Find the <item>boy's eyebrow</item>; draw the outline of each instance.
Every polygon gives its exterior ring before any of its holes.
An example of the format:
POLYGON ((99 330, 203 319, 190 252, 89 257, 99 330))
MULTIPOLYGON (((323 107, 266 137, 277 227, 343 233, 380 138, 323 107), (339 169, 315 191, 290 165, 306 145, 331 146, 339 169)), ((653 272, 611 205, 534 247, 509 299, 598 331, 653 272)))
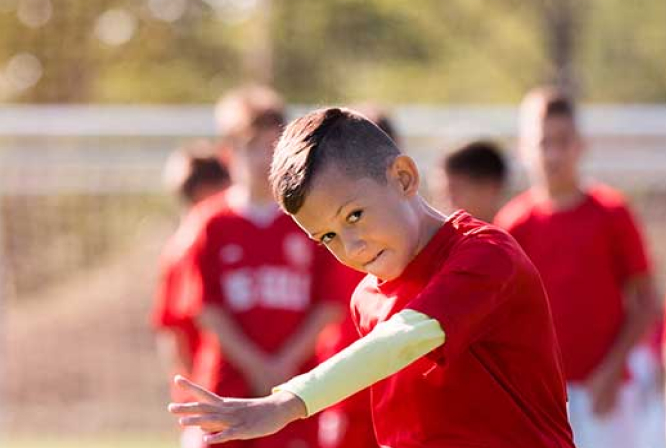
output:
MULTIPOLYGON (((357 198, 356 194, 342 204, 340 206, 337 210, 333 218, 336 218, 344 208, 357 199, 357 198)), ((314 232, 311 234, 309 234, 310 238, 319 241, 318 234, 323 233, 323 231, 317 231, 319 232, 314 232)))

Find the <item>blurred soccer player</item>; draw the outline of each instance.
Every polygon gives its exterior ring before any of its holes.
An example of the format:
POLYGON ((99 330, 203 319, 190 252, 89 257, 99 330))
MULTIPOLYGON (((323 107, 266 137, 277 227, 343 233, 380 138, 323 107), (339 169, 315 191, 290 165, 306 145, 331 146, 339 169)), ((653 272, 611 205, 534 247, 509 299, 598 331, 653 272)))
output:
POLYGON ((457 209, 462 209, 479 219, 491 223, 502 204, 507 177, 507 167, 501 149, 495 143, 488 141, 472 141, 445 155, 436 166, 431 178, 431 195, 435 204, 445 210, 453 211, 457 209))
POLYGON ((520 243, 539 269, 549 296, 562 353, 569 393, 570 415, 576 443, 583 448, 636 446, 636 405, 635 388, 628 375, 627 356, 656 317, 656 301, 647 256, 638 226, 621 194, 605 185, 583 182, 579 170, 584 144, 578 128, 573 102, 555 88, 539 88, 528 93, 521 106, 520 127, 520 147, 530 175, 533 188, 515 198, 499 212, 496 222, 510 231, 520 243))
MULTIPOLYGON (((228 163, 232 184, 226 191, 199 204, 188 221, 191 246, 188 271, 195 294, 188 310, 192 317, 217 339, 217 350, 207 351, 207 358, 192 377, 221 395, 236 397, 252 397, 268 393, 273 386, 315 365, 315 344, 320 331, 329 323, 340 318, 339 277, 343 272, 332 256, 307 238, 293 221, 279 209, 272 196, 267 176, 274 147, 284 124, 284 104, 276 93, 266 87, 254 86, 232 91, 221 99, 216 108, 216 116, 221 136, 219 153, 228 163)), ((273 447, 315 448, 317 443, 317 420, 296 422, 283 433, 253 441, 239 441, 229 445, 246 448, 273 447)), ((201 440, 200 435, 195 435, 192 440, 201 440)))
MULTIPOLYGON (((181 225, 164 247, 160 257, 160 272, 155 301, 151 317, 153 326, 157 334, 158 349, 171 375, 176 374, 190 375, 197 368, 193 365, 202 358, 197 355, 202 346, 202 335, 196 323, 184 313, 184 306, 187 302, 190 291, 184 271, 186 267, 187 233, 185 226, 181 225)), ((169 191, 180 200, 183 206, 183 220, 193 206, 227 187, 229 183, 229 176, 225 166, 218 159, 211 144, 203 141, 197 141, 172 153, 168 159, 164 171, 164 181, 169 191)), ((181 400, 186 398, 179 389, 174 388, 171 393, 174 399, 181 400)))

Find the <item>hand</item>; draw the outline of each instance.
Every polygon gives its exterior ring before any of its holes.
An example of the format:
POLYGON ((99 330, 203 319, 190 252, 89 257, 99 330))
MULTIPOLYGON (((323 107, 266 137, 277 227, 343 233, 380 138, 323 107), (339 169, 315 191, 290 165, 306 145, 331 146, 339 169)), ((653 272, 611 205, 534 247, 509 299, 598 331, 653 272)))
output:
POLYGON ((618 367, 602 364, 593 373, 587 383, 587 388, 590 394, 592 405, 592 410, 595 415, 602 416, 612 411, 616 404, 617 396, 622 380, 622 376, 623 370, 622 366, 618 367))
POLYGON ((204 442, 209 444, 226 442, 232 440, 243 440, 261 437, 275 433, 292 421, 306 416, 306 408, 302 401, 296 396, 288 392, 280 392, 266 397, 253 399, 240 399, 222 398, 178 375, 175 379, 177 385, 197 397, 202 401, 187 403, 171 403, 168 408, 169 412, 180 415, 179 423, 184 426, 197 426, 209 434, 204 437, 204 442))

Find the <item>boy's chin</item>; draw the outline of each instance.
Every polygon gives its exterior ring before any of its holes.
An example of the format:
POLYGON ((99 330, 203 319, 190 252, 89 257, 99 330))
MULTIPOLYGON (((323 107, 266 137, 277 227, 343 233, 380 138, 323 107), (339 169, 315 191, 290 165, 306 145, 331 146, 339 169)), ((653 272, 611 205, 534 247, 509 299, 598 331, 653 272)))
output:
POLYGON ((370 269, 365 272, 372 275, 383 281, 391 281, 399 277, 402 273, 403 269, 397 269, 370 269))

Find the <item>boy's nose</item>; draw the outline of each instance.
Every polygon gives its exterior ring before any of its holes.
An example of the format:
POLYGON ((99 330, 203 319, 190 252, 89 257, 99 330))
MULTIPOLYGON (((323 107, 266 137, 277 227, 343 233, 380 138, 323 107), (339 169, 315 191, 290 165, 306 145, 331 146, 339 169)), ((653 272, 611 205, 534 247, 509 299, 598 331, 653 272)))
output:
POLYGON ((366 251, 367 245, 363 239, 356 237, 351 238, 347 238, 345 242, 345 250, 349 258, 354 261, 359 262, 363 261, 363 258, 366 251))

